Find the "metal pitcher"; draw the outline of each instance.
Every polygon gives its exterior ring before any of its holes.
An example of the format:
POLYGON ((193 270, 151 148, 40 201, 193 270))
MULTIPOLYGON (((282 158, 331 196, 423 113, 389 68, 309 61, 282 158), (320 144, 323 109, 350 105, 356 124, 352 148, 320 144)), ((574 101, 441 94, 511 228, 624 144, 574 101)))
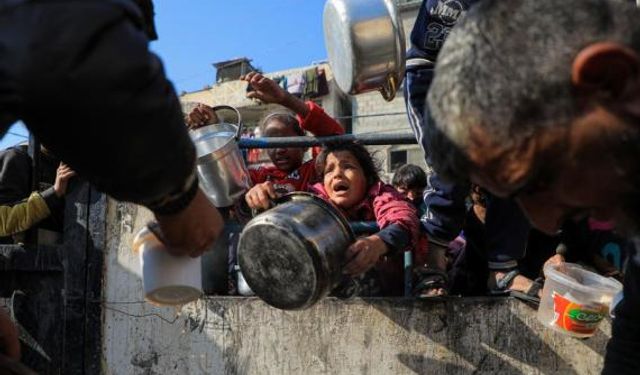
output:
POLYGON ((221 110, 231 110, 236 113, 238 121, 237 125, 223 122, 203 127, 190 132, 191 138, 195 145, 197 158, 197 170, 201 187, 216 207, 229 207, 246 192, 252 185, 250 176, 238 145, 238 141, 243 131, 243 125, 240 113, 235 107, 222 105, 213 107, 214 112, 221 110))
POLYGON ((327 48, 329 62, 337 84, 343 92, 353 95, 370 91, 379 90, 386 101, 392 101, 403 80, 406 56, 406 42, 402 23, 394 0, 328 0, 325 5, 323 18, 325 41, 327 48))

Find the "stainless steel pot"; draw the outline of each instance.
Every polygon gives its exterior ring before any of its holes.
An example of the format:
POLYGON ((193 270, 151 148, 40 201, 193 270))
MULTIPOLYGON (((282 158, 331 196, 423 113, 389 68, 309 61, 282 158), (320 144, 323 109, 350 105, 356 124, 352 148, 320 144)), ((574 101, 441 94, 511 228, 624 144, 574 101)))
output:
POLYGON ((237 143, 242 133, 243 127, 241 116, 238 110, 230 106, 217 106, 213 108, 214 112, 221 110, 230 110, 235 111, 238 119, 237 125, 223 122, 203 127, 190 132, 191 138, 195 145, 197 157, 197 170, 201 187, 216 207, 225 207, 230 206, 252 186, 250 176, 237 143))
POLYGON ((240 236, 238 251, 239 264, 247 283, 253 292, 267 303, 281 309, 303 309, 309 307, 329 293, 340 281, 347 248, 355 239, 348 222, 337 209, 320 198, 308 193, 297 192, 288 194, 278 199, 275 207, 253 218, 245 227, 240 236))
POLYGON ((336 82, 342 91, 353 95, 375 90, 379 90, 385 100, 392 101, 403 79, 406 56, 406 45, 403 27, 394 0, 327 0, 324 10, 324 34, 329 60, 336 82))

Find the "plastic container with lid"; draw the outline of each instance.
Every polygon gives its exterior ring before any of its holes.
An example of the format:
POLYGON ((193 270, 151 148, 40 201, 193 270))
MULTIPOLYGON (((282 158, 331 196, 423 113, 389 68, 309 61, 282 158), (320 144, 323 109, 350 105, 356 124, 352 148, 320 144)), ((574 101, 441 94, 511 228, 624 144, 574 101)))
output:
POLYGON ((156 226, 152 231, 149 227, 150 224, 140 230, 136 235, 133 242, 133 250, 139 254, 142 280, 145 299, 152 303, 162 305, 181 305, 197 299, 202 295, 201 257, 193 258, 186 256, 173 256, 167 251, 166 246, 155 234, 160 229, 156 226))
POLYGON ((539 320, 546 326, 562 333, 577 337, 589 337, 593 335, 600 323, 609 312, 614 296, 622 290, 622 284, 614 279, 605 277, 587 270, 578 264, 568 263, 545 265, 544 272, 546 279, 537 316, 539 320))

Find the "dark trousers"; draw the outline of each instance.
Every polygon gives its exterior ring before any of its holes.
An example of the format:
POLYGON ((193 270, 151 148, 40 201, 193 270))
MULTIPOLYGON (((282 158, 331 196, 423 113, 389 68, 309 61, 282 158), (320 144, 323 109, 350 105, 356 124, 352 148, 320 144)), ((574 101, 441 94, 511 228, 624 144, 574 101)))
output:
MULTIPOLYGON (((514 268, 525 253, 527 240, 530 227, 526 218, 515 202, 489 196, 487 204, 486 230, 489 268, 494 270, 514 268)), ((458 184, 444 181, 434 172, 430 172, 428 179, 428 186, 424 194, 426 211, 420 220, 431 241, 438 243, 445 244, 454 239, 460 232, 464 223, 466 212, 465 200, 471 190, 469 184, 458 184)), ((428 118, 429 114, 426 105, 426 99, 429 87, 433 78, 433 64, 425 63, 414 66, 408 65, 406 72, 404 90, 406 106, 410 125, 426 157, 427 164, 430 165, 429 151, 426 147, 425 126, 433 126, 433 121, 428 118)))

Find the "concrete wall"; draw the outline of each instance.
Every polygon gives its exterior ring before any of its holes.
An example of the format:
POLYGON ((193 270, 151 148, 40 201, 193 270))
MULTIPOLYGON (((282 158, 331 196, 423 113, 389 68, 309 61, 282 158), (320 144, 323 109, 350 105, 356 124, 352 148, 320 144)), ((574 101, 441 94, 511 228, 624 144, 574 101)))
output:
POLYGON ((605 321, 597 335, 589 340, 577 340, 544 328, 538 322, 532 309, 518 301, 506 299, 468 299, 452 298, 443 302, 430 302, 396 299, 357 299, 350 301, 327 299, 306 311, 290 312, 273 309, 256 299, 211 296, 185 306, 182 310, 155 307, 143 301, 138 259, 130 250, 134 233, 150 218, 149 212, 136 206, 110 201, 107 208, 108 238, 105 257, 103 345, 103 374, 415 374, 469 374, 473 373, 528 374, 598 374, 602 366, 602 355, 610 330, 609 322, 605 321))
MULTIPOLYGON (((276 105, 266 105, 257 101, 246 98, 246 89, 247 85, 245 81, 235 80, 212 85, 211 88, 183 94, 180 97, 184 112, 189 112, 194 103, 203 103, 212 106, 225 104, 233 106, 239 109, 245 119, 245 123, 250 126, 254 126, 269 112, 283 107, 276 105)), ((344 115, 345 100, 348 104, 348 99, 338 90, 333 80, 333 76, 329 64, 317 64, 325 70, 329 88, 329 94, 321 97, 317 99, 323 107, 327 113, 335 117, 344 115)), ((306 66, 282 71, 266 73, 265 75, 269 77, 284 75, 289 75, 303 72, 313 66, 306 66)))

